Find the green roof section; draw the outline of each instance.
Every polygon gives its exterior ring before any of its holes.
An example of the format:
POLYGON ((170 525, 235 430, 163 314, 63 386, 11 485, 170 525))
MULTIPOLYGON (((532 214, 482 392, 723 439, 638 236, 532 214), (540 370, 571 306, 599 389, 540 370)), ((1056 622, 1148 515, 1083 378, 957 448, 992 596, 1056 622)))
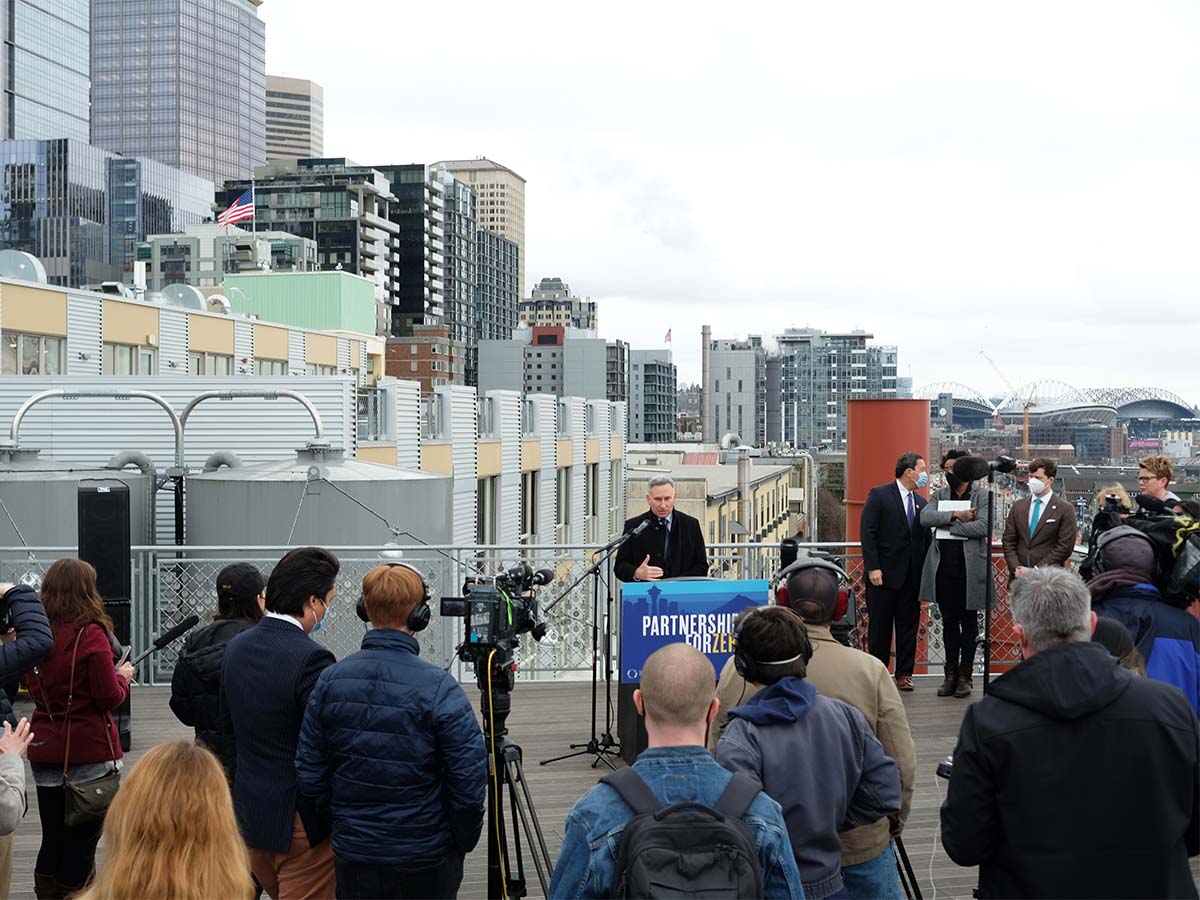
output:
POLYGON ((228 274, 224 276, 223 293, 236 313, 256 316, 264 321, 317 330, 339 330, 374 335, 376 330, 375 284, 369 279, 344 271, 323 271, 319 272, 276 272, 257 274, 228 274))

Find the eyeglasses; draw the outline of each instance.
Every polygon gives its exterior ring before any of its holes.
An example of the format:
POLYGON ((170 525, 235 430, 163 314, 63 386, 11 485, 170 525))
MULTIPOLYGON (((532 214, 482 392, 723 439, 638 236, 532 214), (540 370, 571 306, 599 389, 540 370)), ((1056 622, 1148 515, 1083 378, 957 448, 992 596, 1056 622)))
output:
POLYGON ((1149 482, 1155 480, 1160 480, 1163 476, 1138 476, 1137 481, 1140 483, 1144 483, 1149 482))

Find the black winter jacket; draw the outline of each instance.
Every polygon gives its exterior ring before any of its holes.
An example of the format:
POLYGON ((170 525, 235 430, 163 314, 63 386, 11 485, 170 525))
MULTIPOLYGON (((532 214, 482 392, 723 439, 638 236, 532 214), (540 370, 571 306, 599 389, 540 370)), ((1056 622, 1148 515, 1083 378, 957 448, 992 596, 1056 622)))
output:
POLYGON ((961 866, 979 866, 979 898, 1196 898, 1197 891, 1189 870, 1188 856, 1200 853, 1200 724, 1179 689, 1127 673, 1099 644, 1074 643, 1039 652, 993 682, 987 696, 968 708, 961 727, 946 801, 941 810, 942 842, 949 856, 961 866))
POLYGON ((197 742, 214 752, 224 767, 231 783, 235 772, 236 760, 236 747, 231 727, 221 716, 220 699, 221 673, 226 647, 231 639, 256 624, 246 619, 221 619, 189 635, 179 656, 172 678, 170 708, 181 722, 194 728, 197 742))
MULTIPOLYGON (((45 610, 35 589, 24 585, 15 585, 5 597, 11 607, 12 625, 16 635, 12 642, 0 646, 0 684, 7 684, 18 680, 22 675, 42 662, 54 646, 54 639, 45 610)), ((0 690, 0 720, 6 720, 15 727, 16 719, 6 691, 0 690)))

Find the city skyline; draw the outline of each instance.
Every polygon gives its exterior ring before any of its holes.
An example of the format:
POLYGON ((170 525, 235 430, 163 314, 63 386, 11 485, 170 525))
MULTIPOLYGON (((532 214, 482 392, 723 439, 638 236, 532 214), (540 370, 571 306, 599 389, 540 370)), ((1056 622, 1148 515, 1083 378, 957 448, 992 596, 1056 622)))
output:
MULTIPOLYGON (((548 79, 542 54, 519 55, 495 81, 507 102, 480 104, 476 77, 447 80, 433 105, 419 82, 400 80, 382 116, 378 96, 361 85, 372 62, 353 50, 352 21, 328 21, 318 48, 303 27, 313 2, 261 7, 269 28, 268 66, 273 71, 303 71, 328 89, 327 152, 359 159, 490 157, 528 178, 526 281, 560 272, 602 305, 601 334, 650 348, 670 328, 681 382, 699 381, 700 325, 712 324, 714 336, 735 337, 808 325, 835 332, 861 327, 902 350, 901 373, 918 385, 951 378, 1000 394, 1005 385, 978 351, 985 348, 1009 380, 1162 385, 1196 402, 1195 389, 1166 352, 1114 367, 1130 347, 1161 343, 1200 324, 1192 210, 1200 199, 1196 123, 1176 114, 1200 97, 1200 76, 1185 64, 1200 32, 1200 11, 1184 5, 1157 7, 1130 18, 1113 5, 1066 4, 1042 11, 1035 30, 1018 10, 1005 18, 952 4, 899 8, 789 10, 769 29, 754 17, 728 22, 639 7, 637 30, 619 13, 574 32, 572 63, 548 79), (755 255, 742 206, 751 183, 759 187, 753 220, 768 252, 755 255), (948 319, 963 320, 963 340, 943 341, 948 319), (1072 35, 1072 66, 1063 66, 1062 36, 1072 35)), ((575 13, 532 3, 486 32, 465 32, 463 54, 482 77, 494 46, 515 40, 537 47, 574 22, 575 13)), ((413 70, 433 65, 437 47, 409 47, 413 70)), ((378 4, 379 27, 399 26, 404 11, 378 4)))

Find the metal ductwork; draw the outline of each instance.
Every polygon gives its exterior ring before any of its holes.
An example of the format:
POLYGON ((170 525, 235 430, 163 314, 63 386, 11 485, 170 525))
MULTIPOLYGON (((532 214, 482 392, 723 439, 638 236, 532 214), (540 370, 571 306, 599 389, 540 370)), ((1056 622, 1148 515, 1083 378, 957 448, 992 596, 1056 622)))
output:
POLYGON ((243 468, 245 464, 236 454, 231 451, 217 451, 210 455, 205 461, 202 469, 206 473, 216 471, 222 468, 238 469, 243 468))
POLYGON ((155 466, 149 456, 141 451, 125 450, 117 453, 106 463, 105 468, 120 471, 131 465, 136 466, 148 479, 150 488, 147 492, 146 514, 149 530, 152 540, 156 540, 156 507, 155 498, 158 486, 155 466))
POLYGON ((284 389, 268 391, 242 390, 204 392, 200 394, 188 403, 180 416, 181 430, 186 427, 188 419, 195 408, 202 402, 213 399, 228 400, 249 398, 273 400, 281 398, 292 399, 303 405, 313 421, 314 437, 308 442, 310 447, 328 447, 329 443, 325 435, 321 416, 310 400, 300 393, 284 389))

